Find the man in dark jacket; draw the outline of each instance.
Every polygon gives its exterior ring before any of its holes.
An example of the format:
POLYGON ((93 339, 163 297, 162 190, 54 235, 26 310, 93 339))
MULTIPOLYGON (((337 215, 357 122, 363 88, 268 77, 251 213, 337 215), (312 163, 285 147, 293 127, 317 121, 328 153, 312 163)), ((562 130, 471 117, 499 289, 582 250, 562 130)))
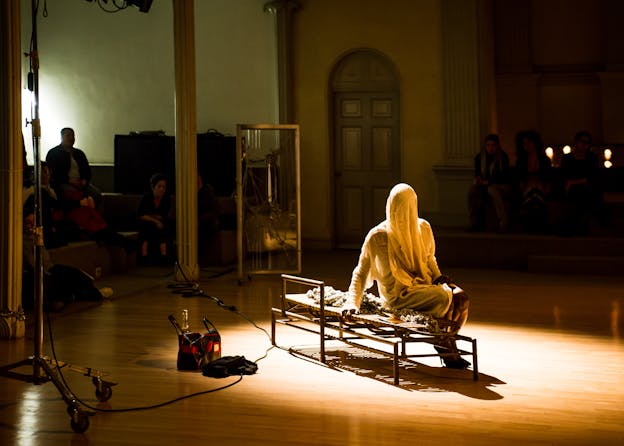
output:
POLYGON ((471 230, 482 230, 487 227, 486 216, 487 203, 490 199, 496 211, 499 232, 507 232, 509 228, 509 212, 511 192, 511 185, 508 155, 501 148, 498 135, 492 134, 486 136, 482 150, 474 158, 474 182, 469 191, 468 200, 471 230))
POLYGON ((51 171, 52 177, 52 185, 56 191, 59 199, 65 206, 71 208, 86 204, 83 200, 91 201, 91 207, 98 204, 101 199, 101 194, 99 190, 91 184, 91 179, 92 175, 90 166, 86 156, 82 150, 74 147, 75 137, 74 130, 70 128, 63 128, 61 131, 61 144, 51 149, 46 156, 46 161, 51 171))

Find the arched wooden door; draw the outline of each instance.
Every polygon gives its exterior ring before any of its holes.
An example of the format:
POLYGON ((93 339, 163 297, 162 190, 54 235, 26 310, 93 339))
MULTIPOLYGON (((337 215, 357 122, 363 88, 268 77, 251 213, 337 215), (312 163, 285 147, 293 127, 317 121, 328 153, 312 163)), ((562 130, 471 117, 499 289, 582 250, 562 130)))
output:
POLYGON ((389 190, 400 179, 400 158, 399 83, 392 63, 384 56, 372 50, 358 50, 347 55, 338 62, 332 74, 331 82, 332 94, 332 115, 334 166, 335 242, 337 247, 359 247, 369 229, 385 218, 385 203, 389 190))

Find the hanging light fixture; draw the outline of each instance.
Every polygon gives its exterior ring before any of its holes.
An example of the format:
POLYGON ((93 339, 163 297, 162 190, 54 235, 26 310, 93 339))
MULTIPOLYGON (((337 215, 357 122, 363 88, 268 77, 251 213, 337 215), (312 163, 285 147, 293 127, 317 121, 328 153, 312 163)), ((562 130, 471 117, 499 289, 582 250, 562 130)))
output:
POLYGON ((138 8, 140 12, 148 13, 150 9, 153 1, 154 0, 126 0, 126 4, 129 6, 134 6, 138 8))
POLYGON ((125 9, 129 6, 134 6, 138 8, 140 12, 146 13, 150 10, 153 0, 110 0, 110 6, 109 4, 109 0, 85 0, 88 2, 95 2, 100 8, 106 12, 111 13, 118 12, 125 9))

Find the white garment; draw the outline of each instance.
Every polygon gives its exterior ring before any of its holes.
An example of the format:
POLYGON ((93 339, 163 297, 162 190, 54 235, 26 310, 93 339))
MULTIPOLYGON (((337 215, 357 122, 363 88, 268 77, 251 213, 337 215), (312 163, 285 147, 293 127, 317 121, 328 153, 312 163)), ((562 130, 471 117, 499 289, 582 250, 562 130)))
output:
POLYGON ((80 176, 79 166, 78 165, 72 154, 70 156, 70 168, 68 172, 68 177, 70 184, 74 181, 78 181, 81 179, 80 176))
POLYGON ((386 209, 386 220, 370 230, 365 239, 357 265, 353 272, 349 292, 348 304, 359 308, 364 291, 373 285, 373 281, 377 282, 379 293, 390 309, 411 308, 440 318, 447 312, 452 300, 452 291, 448 285, 433 285, 433 280, 441 275, 435 256, 435 242, 430 224, 425 220, 418 217, 416 194, 409 185, 401 183, 393 188, 388 198, 386 209))

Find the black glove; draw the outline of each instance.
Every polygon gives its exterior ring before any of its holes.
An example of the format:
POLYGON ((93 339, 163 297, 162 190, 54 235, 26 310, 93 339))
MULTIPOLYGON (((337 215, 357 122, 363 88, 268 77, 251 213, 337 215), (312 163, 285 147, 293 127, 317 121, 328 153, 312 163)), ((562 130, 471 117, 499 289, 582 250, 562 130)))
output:
POLYGON ((446 283, 448 284, 452 282, 450 277, 446 275, 440 275, 440 276, 436 278, 432 283, 436 285, 446 283))

